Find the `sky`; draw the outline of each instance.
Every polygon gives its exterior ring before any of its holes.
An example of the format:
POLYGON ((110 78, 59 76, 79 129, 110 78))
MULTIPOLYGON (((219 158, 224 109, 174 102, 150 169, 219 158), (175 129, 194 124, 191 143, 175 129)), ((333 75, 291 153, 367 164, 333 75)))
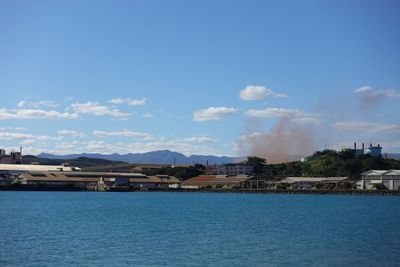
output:
POLYGON ((193 154, 241 156, 281 153, 306 155, 316 150, 352 147, 354 142, 383 145, 383 152, 400 152, 400 15, 400 3, 394 0, 334 1, 237 1, 194 1, 105 1, 97 0, 39 1, 0 0, 0 147, 18 150, 21 145, 25 154, 51 153, 66 154, 87 152, 102 153, 134 153, 168 149, 189 155, 193 154))

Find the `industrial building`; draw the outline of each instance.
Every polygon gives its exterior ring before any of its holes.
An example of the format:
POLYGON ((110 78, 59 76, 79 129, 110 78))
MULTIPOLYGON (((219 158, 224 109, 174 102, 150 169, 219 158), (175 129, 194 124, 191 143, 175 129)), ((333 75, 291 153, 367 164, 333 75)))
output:
POLYGON ((19 152, 17 152, 11 151, 10 154, 6 154, 6 152, 4 149, 0 149, 0 164, 21 164, 22 162, 22 147, 21 147, 19 152))
POLYGON ((254 170, 253 166, 244 164, 242 163, 236 163, 238 164, 230 163, 232 164, 214 165, 209 165, 205 166, 205 174, 210 175, 229 175, 233 176, 242 175, 250 175, 248 176, 254 175, 254 170))
POLYGON ((77 167, 71 167, 67 165, 45 165, 25 164, 0 164, 0 177, 2 177, 6 178, 14 175, 18 175, 25 172, 67 172, 80 171, 81 169, 77 167))
POLYGON ((400 170, 370 170, 361 174, 362 178, 356 183, 357 189, 366 190, 377 189, 400 190, 400 170))
POLYGON ((13 181, 14 184, 18 184, 32 186, 65 186, 69 185, 77 188, 88 189, 110 189, 120 187, 149 188, 167 188, 172 184, 177 184, 180 182, 177 178, 165 175, 157 176, 149 176, 139 173, 121 173, 99 172, 82 172, 78 171, 68 172, 57 171, 59 172, 45 171, 40 172, 36 171, 29 171, 21 174, 13 181))
POLYGON ((365 149, 365 147, 364 143, 362 143, 362 147, 360 148, 361 149, 357 148, 357 144, 355 141, 354 145, 354 149, 353 150, 355 154, 356 155, 360 156, 368 154, 374 157, 381 156, 382 156, 382 148, 379 143, 377 146, 373 146, 371 142, 370 146, 365 149))

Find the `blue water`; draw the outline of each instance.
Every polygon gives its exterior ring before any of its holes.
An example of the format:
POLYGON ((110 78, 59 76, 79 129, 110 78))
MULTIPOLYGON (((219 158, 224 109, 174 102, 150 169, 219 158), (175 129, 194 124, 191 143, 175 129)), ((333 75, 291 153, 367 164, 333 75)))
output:
POLYGON ((218 193, 146 193, 38 192, 0 192, 0 266, 63 266, 67 265, 102 266, 281 266, 393 266, 400 265, 400 197, 380 196, 291 195, 226 194, 218 193))

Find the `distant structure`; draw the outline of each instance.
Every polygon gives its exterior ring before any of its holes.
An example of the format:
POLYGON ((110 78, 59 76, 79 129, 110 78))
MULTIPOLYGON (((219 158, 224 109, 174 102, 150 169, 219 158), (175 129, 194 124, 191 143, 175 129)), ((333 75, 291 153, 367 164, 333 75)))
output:
POLYGON ((374 157, 382 156, 382 148, 379 143, 377 146, 373 146, 371 143, 369 147, 365 149, 364 143, 362 143, 362 145, 361 149, 359 149, 357 148, 357 144, 355 141, 353 150, 355 154, 356 155, 361 156, 367 154, 368 154, 374 157))
POLYGON ((15 152, 13 151, 9 153, 11 154, 6 154, 6 152, 4 149, 0 149, 0 164, 21 164, 22 162, 22 147, 21 147, 19 152, 15 152))
POLYGON ((372 146, 372 144, 369 145, 371 146, 366 149, 366 153, 369 154, 374 157, 379 156, 383 155, 382 154, 382 148, 379 144, 376 146, 372 146))
POLYGON ((356 155, 360 156, 365 154, 365 150, 364 143, 362 143, 362 147, 361 149, 357 149, 357 144, 355 141, 354 145, 354 149, 355 155, 356 155))
POLYGON ((231 176, 244 175, 254 175, 254 170, 253 166, 240 163, 235 164, 231 163, 233 164, 215 165, 209 165, 205 166, 205 174, 208 175, 227 175, 231 176))

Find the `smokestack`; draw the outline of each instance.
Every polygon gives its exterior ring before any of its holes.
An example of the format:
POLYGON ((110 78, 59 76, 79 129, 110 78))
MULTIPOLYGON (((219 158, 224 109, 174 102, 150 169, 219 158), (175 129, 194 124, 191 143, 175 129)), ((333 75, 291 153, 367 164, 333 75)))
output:
POLYGON ((372 143, 370 143, 370 147, 372 147, 372 143))
POLYGON ((364 143, 362 143, 362 149, 364 152, 364 143))
POLYGON ((380 147, 380 144, 378 144, 378 147, 380 147))
POLYGON ((354 150, 356 150, 356 142, 354 142, 354 150))
POLYGON ((22 156, 22 145, 20 148, 20 153, 22 156))

